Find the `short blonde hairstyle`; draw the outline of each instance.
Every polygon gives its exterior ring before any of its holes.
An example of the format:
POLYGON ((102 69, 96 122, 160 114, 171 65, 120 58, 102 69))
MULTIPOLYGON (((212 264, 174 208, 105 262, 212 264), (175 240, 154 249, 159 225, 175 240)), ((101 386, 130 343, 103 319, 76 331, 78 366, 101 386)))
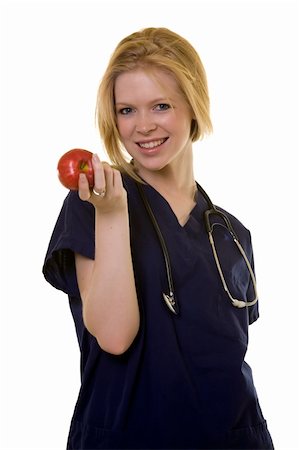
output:
POLYGON ((140 181, 128 159, 128 155, 121 142, 116 123, 116 119, 114 95, 114 87, 116 78, 121 74, 140 67, 146 67, 163 70, 174 77, 180 89, 191 109, 194 118, 191 124, 190 136, 193 142, 199 139, 212 131, 212 125, 210 117, 210 104, 205 70, 198 54, 194 48, 186 39, 166 28, 145 28, 126 37, 120 41, 110 59, 109 63, 101 81, 98 91, 96 109, 96 117, 99 131, 107 153, 111 161, 119 170, 124 171, 137 180, 140 181))

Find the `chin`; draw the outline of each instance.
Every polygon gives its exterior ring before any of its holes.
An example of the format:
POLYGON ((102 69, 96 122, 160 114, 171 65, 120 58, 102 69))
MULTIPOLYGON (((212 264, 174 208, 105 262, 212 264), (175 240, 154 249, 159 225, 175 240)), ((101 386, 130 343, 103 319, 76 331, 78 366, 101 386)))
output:
POLYGON ((164 169, 166 169, 167 165, 162 165, 155 164, 151 165, 140 165, 138 170, 141 172, 146 173, 144 172, 154 173, 163 172, 164 169))
POLYGON ((162 170, 170 163, 161 162, 152 160, 152 161, 149 160, 145 162, 143 161, 141 162, 137 160, 139 159, 133 158, 134 162, 134 166, 136 167, 137 171, 144 171, 157 172, 162 170))

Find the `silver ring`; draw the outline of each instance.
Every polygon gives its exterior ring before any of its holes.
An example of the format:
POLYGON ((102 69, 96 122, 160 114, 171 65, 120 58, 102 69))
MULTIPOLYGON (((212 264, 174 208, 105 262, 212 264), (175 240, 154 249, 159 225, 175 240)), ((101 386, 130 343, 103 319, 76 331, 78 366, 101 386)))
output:
POLYGON ((106 191, 104 189, 100 192, 97 192, 93 187, 93 190, 92 190, 95 195, 98 196, 102 197, 102 199, 105 195, 106 191))

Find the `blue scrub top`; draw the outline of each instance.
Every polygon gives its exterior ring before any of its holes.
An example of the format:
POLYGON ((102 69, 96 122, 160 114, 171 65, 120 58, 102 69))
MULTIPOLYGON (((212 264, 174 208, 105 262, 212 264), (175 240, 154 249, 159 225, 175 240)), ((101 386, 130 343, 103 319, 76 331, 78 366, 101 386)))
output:
MULTIPOLYGON (((167 292, 168 287, 164 261, 160 245, 135 183, 132 179, 124 174, 123 181, 128 194, 132 257, 141 318, 140 330, 131 347, 121 356, 111 355, 101 349, 96 340, 85 328, 82 317, 82 304, 76 278, 74 256, 75 252, 94 259, 94 207, 89 203, 80 200, 76 191, 70 191, 65 200, 51 238, 43 267, 44 276, 48 282, 68 295, 81 353, 81 387, 71 423, 67 449, 235 449, 273 449, 272 441, 259 405, 250 367, 244 360, 248 342, 248 326, 258 318, 258 305, 241 309, 233 307, 222 286, 204 226, 203 215, 208 206, 199 191, 196 204, 185 226, 181 226, 167 201, 151 185, 145 185, 144 190, 165 239, 171 261, 176 296, 181 309, 177 317, 169 311, 162 298, 162 292, 167 292)), ((227 283, 236 298, 252 300, 253 294, 248 269, 226 230, 221 226, 215 228, 215 239, 227 283)), ((227 213, 246 253, 253 266, 252 248, 249 231, 235 218, 227 213)), ((117 284, 117 272, 113 275, 117 284)))

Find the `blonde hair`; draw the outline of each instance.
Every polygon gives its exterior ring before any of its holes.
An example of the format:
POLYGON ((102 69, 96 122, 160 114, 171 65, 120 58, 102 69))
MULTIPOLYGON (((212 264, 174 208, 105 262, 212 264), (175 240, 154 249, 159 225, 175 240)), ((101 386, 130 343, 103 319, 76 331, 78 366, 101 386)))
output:
POLYGON ((126 151, 121 142, 117 127, 114 103, 114 86, 116 78, 123 73, 141 67, 147 66, 163 70, 173 75, 187 102, 190 106, 194 117, 191 124, 190 136, 193 142, 199 139, 213 130, 209 110, 210 104, 205 70, 197 52, 186 39, 166 28, 145 28, 126 37, 120 41, 111 57, 108 65, 100 84, 98 91, 96 109, 96 117, 100 134, 111 162, 122 171, 126 172, 132 177, 140 181, 128 159, 126 151))

